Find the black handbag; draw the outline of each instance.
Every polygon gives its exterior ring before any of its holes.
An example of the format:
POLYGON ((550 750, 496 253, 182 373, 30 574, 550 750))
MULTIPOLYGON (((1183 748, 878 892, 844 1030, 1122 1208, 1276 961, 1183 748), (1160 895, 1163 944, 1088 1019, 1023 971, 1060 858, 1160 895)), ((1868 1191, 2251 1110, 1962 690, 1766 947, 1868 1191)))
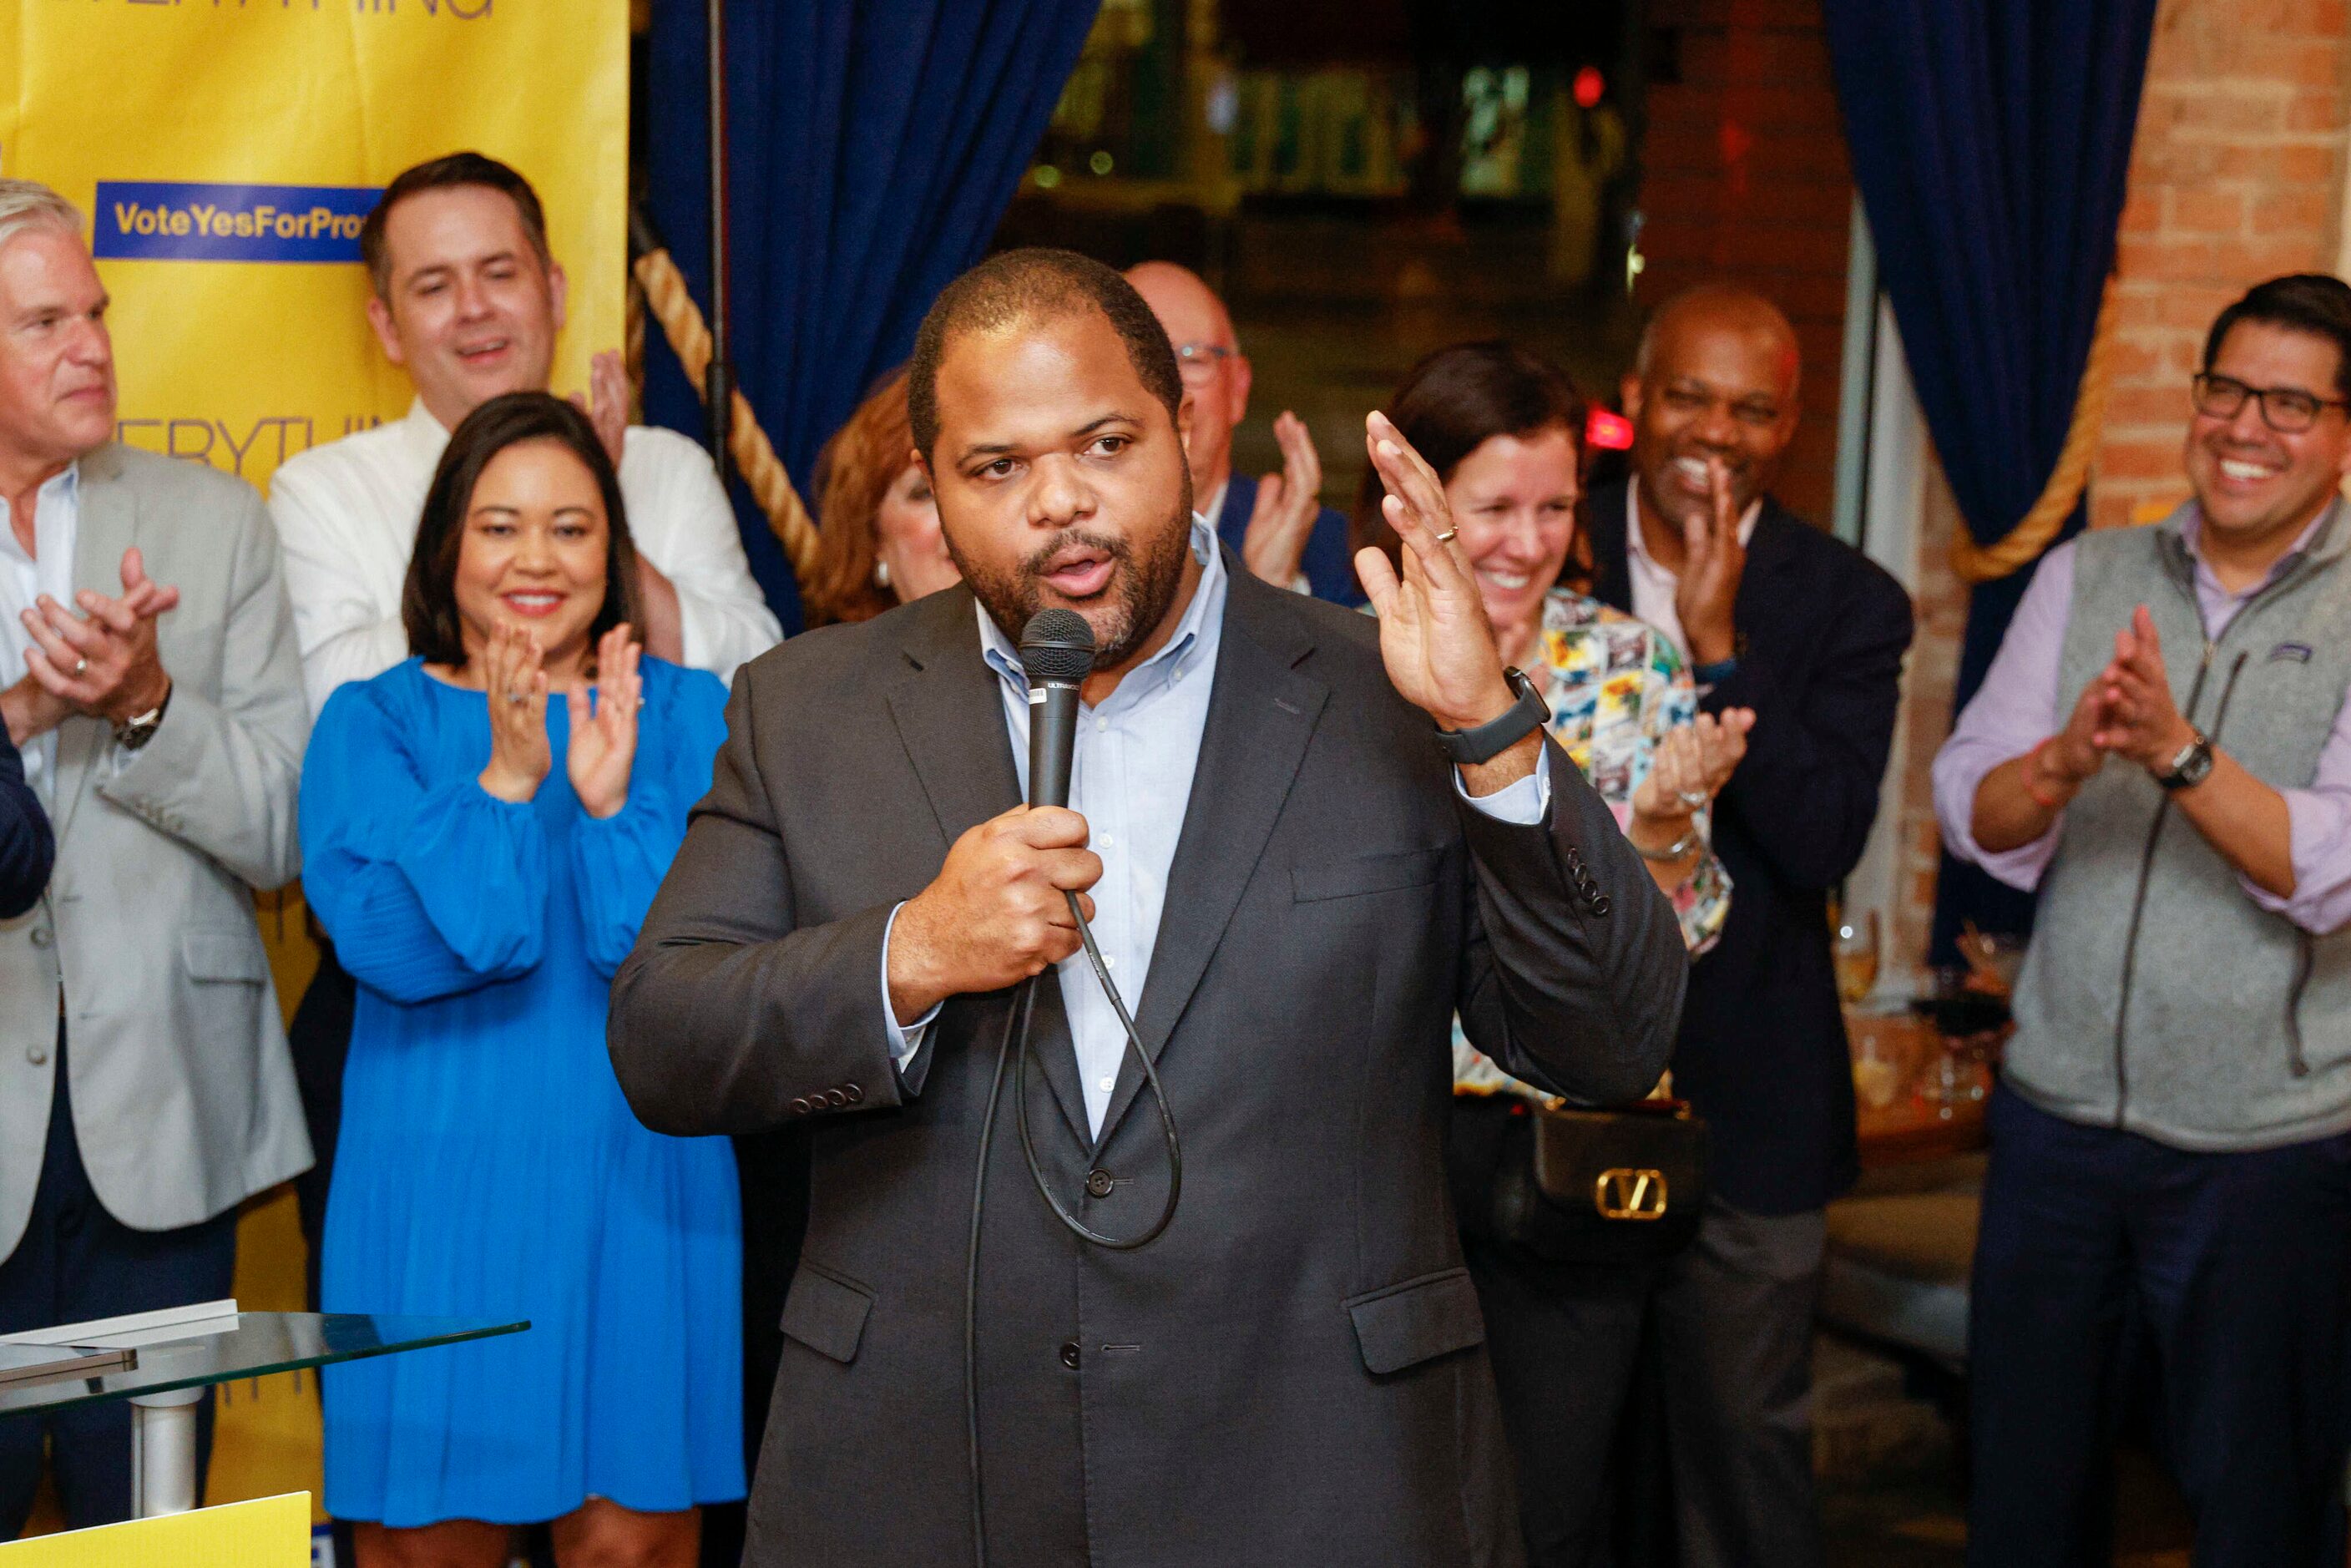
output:
POLYGON ((1708 1127, 1683 1102, 1660 1100, 1605 1110, 1549 1109, 1516 1096, 1457 1096, 1447 1164, 1458 1213, 1468 1234, 1543 1263, 1620 1265, 1660 1261, 1680 1250, 1695 1236, 1707 1197, 1708 1127))

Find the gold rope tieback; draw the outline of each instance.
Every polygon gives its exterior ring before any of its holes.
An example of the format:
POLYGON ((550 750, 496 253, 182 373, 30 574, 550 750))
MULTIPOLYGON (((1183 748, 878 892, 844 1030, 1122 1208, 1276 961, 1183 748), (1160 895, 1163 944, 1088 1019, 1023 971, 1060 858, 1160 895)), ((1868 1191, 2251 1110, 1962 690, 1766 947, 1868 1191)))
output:
MULTIPOLYGON (((738 388, 732 394, 728 452, 782 546, 796 577, 807 579, 818 547, 818 530, 747 400, 738 388)), ((641 254, 632 268, 649 306, 698 395, 706 397, 706 378, 713 348, 712 335, 677 267, 664 248, 641 254)))
POLYGON ((2082 497, 2102 434, 2109 387, 2116 317, 2116 283, 2111 273, 2104 290, 2098 316, 2064 444, 2042 494, 2022 521, 1991 546, 1978 546, 1964 524, 1954 531, 1950 556, 1957 576, 1971 585, 2008 576, 2038 558, 2056 535, 2082 497))

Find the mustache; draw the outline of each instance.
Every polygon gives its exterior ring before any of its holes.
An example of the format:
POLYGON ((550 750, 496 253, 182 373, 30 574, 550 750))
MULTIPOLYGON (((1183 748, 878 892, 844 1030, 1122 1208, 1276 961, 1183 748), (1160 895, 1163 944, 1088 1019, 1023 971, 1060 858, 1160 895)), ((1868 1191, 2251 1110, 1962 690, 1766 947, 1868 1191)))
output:
POLYGON ((1023 563, 1023 571, 1031 579, 1042 577, 1056 556, 1073 547, 1100 551, 1121 568, 1132 565, 1132 547, 1127 541, 1081 528, 1071 528, 1061 530, 1031 554, 1023 563))

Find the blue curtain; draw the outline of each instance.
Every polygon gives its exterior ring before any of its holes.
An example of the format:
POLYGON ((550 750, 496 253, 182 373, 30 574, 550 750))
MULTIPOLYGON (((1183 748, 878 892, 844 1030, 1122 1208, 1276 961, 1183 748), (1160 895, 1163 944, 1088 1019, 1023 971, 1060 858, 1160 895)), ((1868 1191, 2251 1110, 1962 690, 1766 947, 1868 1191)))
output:
MULTIPOLYGON (((2004 536, 2037 500, 2064 444, 2114 251, 2157 0, 1824 0, 1825 21, 1853 166, 1921 404, 1967 528, 1986 546, 2004 536)), ((1963 916, 1991 930, 2025 930, 2031 901, 1944 857, 1933 956, 1944 961, 1963 916)), ((1980 684, 2032 571, 2031 568, 1974 589, 1960 659, 1957 700, 1963 705, 1980 684)), ((2058 537, 2075 534, 2085 520, 2079 507, 2058 537)))
MULTIPOLYGON (((815 455, 880 374, 904 360, 922 315, 943 285, 980 258, 1040 138, 1092 20, 1098 0, 737 0, 726 8, 732 347, 741 386, 807 502, 815 455)), ((707 33, 703 0, 655 0, 644 77, 650 214, 705 310, 708 303, 707 33)), ((649 420, 701 436, 705 426, 699 402, 654 326, 648 333, 645 403, 649 420)), ((737 483, 736 504, 754 572, 789 632, 799 624, 798 587, 764 517, 737 483)))

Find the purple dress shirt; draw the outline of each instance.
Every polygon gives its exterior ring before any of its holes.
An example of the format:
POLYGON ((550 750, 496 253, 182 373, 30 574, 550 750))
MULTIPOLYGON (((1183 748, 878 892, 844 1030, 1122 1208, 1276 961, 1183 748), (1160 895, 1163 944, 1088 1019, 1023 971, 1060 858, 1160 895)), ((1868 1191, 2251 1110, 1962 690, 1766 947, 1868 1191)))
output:
MULTIPOLYGON (((1978 789, 1986 774, 2060 729, 2080 694, 2057 690, 2061 650, 2072 604, 2077 548, 2070 542, 2048 552, 2027 590, 1980 688, 1966 707, 1932 766, 1934 801, 1945 844, 1956 857, 1978 864, 2001 882, 2028 892, 2036 886, 2055 850, 2064 820, 2062 812, 2048 832, 2026 845, 1998 852, 1983 850, 1971 837, 1972 812, 1978 789)), ((2295 891, 2283 899, 2240 876, 2249 898, 2312 932, 2324 935, 2351 921, 2351 702, 2337 715, 2308 788, 2280 789, 2287 804, 2295 891)), ((2212 575, 2199 549, 2199 517, 2191 511, 2181 531, 2196 567, 2195 589, 2206 636, 2216 640, 2241 607, 2298 558, 2325 517, 2323 512, 2260 584, 2233 594, 2212 575)))

